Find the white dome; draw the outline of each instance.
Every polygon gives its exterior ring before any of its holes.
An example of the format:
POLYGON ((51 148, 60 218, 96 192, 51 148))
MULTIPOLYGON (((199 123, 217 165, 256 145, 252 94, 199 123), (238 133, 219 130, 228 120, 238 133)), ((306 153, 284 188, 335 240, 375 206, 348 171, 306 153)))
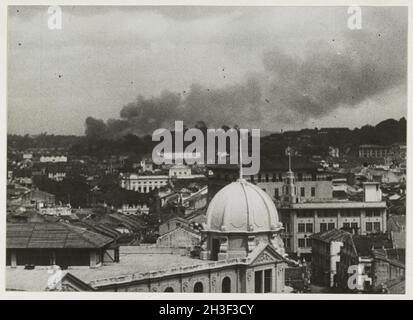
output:
POLYGON ((283 225, 279 222, 277 210, 272 200, 268 194, 258 187, 242 179, 241 179, 226 186, 215 195, 208 206, 206 229, 208 231, 231 232, 248 232, 252 233, 259 232, 272 232, 280 230, 283 225))

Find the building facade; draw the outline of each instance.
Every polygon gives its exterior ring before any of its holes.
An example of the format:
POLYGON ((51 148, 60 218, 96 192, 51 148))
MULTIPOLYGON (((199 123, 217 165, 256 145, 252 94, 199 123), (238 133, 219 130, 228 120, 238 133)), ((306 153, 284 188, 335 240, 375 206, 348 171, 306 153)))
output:
POLYGON ((120 186, 125 189, 139 192, 144 193, 148 193, 152 191, 168 185, 169 183, 169 177, 166 175, 149 175, 128 174, 124 175, 121 175, 120 180, 120 186))

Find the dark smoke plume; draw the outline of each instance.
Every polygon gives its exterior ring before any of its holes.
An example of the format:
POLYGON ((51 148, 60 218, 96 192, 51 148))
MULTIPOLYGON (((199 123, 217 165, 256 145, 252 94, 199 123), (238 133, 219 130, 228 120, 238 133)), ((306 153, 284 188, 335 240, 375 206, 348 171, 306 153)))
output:
POLYGON ((124 106, 120 112, 120 120, 110 120, 105 122, 91 118, 86 119, 86 135, 93 137, 117 137, 128 133, 139 134, 151 134, 155 129, 163 127, 172 128, 174 120, 183 120, 187 126, 193 126, 199 121, 205 122, 208 127, 217 128, 224 125, 277 130, 277 124, 304 124, 310 120, 327 115, 340 107, 353 108, 361 102, 396 86, 405 85, 407 74, 407 31, 403 21, 392 20, 389 26, 383 26, 383 31, 349 30, 336 39, 329 39, 306 43, 304 51, 294 55, 277 48, 266 51, 263 55, 264 72, 248 76, 243 82, 221 88, 211 88, 198 84, 193 84, 186 94, 164 91, 159 97, 145 98, 140 96, 134 101, 124 106))

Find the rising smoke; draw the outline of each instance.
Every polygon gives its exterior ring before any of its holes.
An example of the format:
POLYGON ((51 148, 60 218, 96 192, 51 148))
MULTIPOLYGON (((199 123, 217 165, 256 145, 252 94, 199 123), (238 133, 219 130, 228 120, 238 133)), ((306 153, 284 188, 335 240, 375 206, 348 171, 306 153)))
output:
POLYGON ((186 125, 193 126, 198 121, 204 121, 208 127, 216 128, 225 125, 238 125, 244 128, 274 129, 276 123, 293 124, 304 124, 311 120, 327 115, 340 107, 353 108, 363 101, 394 87, 406 84, 407 70, 407 35, 406 26, 399 21, 393 20, 384 32, 359 30, 353 31, 349 30, 336 39, 327 39, 306 43, 304 51, 294 55, 277 48, 265 51, 262 58, 264 71, 247 77, 240 83, 218 88, 211 88, 194 83, 186 93, 177 93, 165 91, 158 97, 147 98, 140 96, 134 101, 124 106, 120 112, 120 119, 112 119, 105 122, 89 117, 86 121, 86 134, 91 137, 116 137, 129 133, 141 135, 150 134, 157 128, 172 128, 174 120, 183 120, 186 125))

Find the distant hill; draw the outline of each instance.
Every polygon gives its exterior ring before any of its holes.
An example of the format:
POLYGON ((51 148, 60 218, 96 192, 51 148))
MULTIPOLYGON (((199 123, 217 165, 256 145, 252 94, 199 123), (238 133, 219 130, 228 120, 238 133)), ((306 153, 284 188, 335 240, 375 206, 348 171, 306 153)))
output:
MULTIPOLYGON (((270 159, 275 157, 284 156, 286 147, 290 146, 300 151, 301 155, 321 155, 327 153, 329 146, 343 148, 347 150, 356 150, 360 144, 376 144, 387 145, 399 142, 406 143, 407 123, 405 117, 399 120, 391 119, 384 120, 375 126, 367 125, 360 128, 351 129, 345 128, 324 128, 304 129, 296 131, 287 131, 275 133, 268 131, 261 131, 261 155, 270 159)), ((36 136, 30 136, 8 135, 8 146, 20 150, 24 150, 28 148, 57 148, 62 147, 69 150, 69 153, 80 155, 89 155, 103 157, 110 155, 129 154, 134 154, 139 157, 145 154, 150 154, 157 142, 152 142, 151 136, 140 137, 130 134, 122 137, 107 139, 101 137, 79 136, 62 136, 43 134, 36 136)))

